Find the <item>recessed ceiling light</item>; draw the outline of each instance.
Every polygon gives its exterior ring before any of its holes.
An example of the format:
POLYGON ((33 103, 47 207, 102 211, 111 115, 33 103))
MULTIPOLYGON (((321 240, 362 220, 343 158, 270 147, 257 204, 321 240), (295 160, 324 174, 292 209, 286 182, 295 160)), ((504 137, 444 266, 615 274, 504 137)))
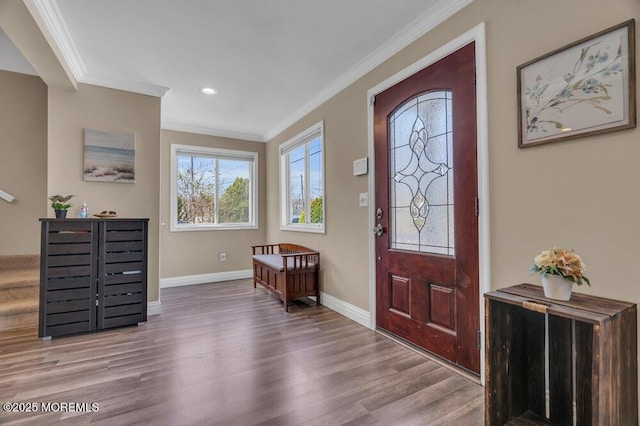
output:
POLYGON ((201 89, 201 92, 205 94, 210 95, 216 94, 216 91, 212 88, 206 87, 201 89))

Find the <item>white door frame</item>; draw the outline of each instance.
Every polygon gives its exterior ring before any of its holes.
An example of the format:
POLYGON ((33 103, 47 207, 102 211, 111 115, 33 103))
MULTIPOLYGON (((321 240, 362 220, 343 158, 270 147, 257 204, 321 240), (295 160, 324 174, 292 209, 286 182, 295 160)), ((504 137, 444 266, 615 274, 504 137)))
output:
MULTIPOLYGON (((476 81, 477 144, 479 215, 478 219, 479 257, 479 321, 482 339, 480 339, 481 383, 485 382, 484 371, 484 303, 483 294, 491 290, 490 255, 489 177, 488 170, 488 120, 485 23, 483 22, 391 77, 367 91, 368 115, 368 155, 370 163, 368 180, 369 204, 368 214, 370 231, 374 226, 376 205, 375 194, 374 116, 373 97, 466 45, 475 41, 476 81)), ((376 274, 375 239, 373 232, 369 232, 369 259, 370 329, 376 329, 376 274)))

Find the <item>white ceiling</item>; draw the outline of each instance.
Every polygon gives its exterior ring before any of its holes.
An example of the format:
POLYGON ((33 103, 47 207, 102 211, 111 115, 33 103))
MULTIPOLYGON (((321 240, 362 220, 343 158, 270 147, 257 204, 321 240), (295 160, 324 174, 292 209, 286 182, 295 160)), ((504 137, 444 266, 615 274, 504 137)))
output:
MULTIPOLYGON (((49 27, 78 81, 162 96, 162 128, 258 140, 268 140, 406 45, 470 2, 470 0, 101 0, 44 0, 35 3, 43 4, 54 24, 49 27), (218 93, 212 96, 202 95, 201 87, 213 87, 218 93)), ((1 66, 7 68, 6 37, 0 33, 1 66)))

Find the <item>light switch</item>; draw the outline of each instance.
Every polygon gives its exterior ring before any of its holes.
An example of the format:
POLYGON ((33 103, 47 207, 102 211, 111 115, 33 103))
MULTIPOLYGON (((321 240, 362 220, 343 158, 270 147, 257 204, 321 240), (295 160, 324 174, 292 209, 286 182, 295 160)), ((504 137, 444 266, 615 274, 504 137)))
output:
POLYGON ((360 193, 359 196, 359 206, 362 207, 367 207, 368 205, 368 193, 360 193))

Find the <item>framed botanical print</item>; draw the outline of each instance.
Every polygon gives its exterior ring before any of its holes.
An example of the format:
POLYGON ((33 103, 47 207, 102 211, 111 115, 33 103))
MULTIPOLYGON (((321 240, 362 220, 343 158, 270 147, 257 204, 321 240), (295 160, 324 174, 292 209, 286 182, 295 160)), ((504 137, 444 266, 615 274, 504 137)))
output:
POLYGON ((629 20, 542 56, 517 67, 518 109, 519 113, 518 130, 518 146, 522 148, 552 142, 556 142, 596 134, 635 127, 635 20, 629 20))

